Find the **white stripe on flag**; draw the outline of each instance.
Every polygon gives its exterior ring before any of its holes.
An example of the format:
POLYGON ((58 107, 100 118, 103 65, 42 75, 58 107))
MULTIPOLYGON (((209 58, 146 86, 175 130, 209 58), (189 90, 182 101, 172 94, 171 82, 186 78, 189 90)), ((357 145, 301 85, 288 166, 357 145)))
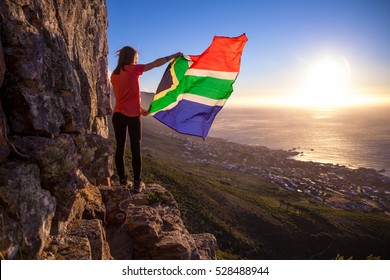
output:
POLYGON ((215 106, 222 106, 226 103, 227 99, 223 99, 219 100, 209 98, 201 96, 188 93, 184 93, 179 95, 176 101, 170 104, 166 107, 156 112, 150 114, 152 115, 157 114, 157 113, 162 111, 166 111, 176 107, 181 100, 186 100, 205 105, 212 107, 215 106))
POLYGON ((188 69, 185 74, 185 75, 189 76, 188 75, 204 77, 210 77, 228 80, 235 80, 238 74, 238 72, 234 72, 218 71, 211 70, 193 69, 188 69))
POLYGON ((198 103, 209 106, 223 106, 226 102, 227 99, 223 99, 219 100, 209 98, 202 96, 186 93, 187 94, 183 94, 183 96, 181 99, 190 101, 198 103))

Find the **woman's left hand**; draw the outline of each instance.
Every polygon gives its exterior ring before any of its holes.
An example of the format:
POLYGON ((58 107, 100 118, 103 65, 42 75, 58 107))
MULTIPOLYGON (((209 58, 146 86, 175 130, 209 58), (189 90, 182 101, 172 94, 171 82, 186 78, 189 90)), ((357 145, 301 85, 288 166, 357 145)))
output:
POLYGON ((142 116, 148 116, 149 114, 148 110, 145 109, 141 107, 141 112, 142 116))

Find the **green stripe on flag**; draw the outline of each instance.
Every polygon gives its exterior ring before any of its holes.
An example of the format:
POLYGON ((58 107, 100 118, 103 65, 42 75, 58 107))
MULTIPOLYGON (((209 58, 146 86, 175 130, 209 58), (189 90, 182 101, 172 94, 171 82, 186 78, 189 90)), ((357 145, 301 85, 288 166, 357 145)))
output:
POLYGON ((224 80, 210 77, 188 76, 184 76, 180 81, 179 85, 174 89, 166 93, 165 96, 153 101, 149 108, 149 112, 152 113, 162 110, 171 104, 177 101, 178 96, 184 93, 188 93, 205 97, 216 100, 226 99, 231 96, 232 90, 232 86, 235 80, 224 80))
POLYGON ((227 80, 210 77, 190 76, 185 75, 181 81, 184 87, 183 92, 202 96, 217 100, 224 99, 228 98, 231 94, 233 89, 232 86, 235 80, 227 80))

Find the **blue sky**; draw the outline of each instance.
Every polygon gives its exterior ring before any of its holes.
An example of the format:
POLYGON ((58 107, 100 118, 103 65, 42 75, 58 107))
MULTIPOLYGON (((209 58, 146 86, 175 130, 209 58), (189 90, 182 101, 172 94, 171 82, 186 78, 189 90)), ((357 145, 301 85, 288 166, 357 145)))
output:
MULTIPOLYGON (((344 61, 348 66, 348 77, 345 82, 354 94, 390 96, 390 0, 332 0, 316 1, 296 0, 284 1, 280 0, 266 1, 259 0, 223 1, 218 0, 198 1, 129 1, 107 0, 109 24, 108 32, 109 48, 109 69, 114 69, 117 62, 115 51, 128 44, 139 50, 139 63, 148 63, 157 58, 180 51, 186 54, 200 54, 208 47, 214 35, 235 36, 245 33, 249 39, 243 54, 240 74, 234 86, 234 100, 243 99, 261 99, 269 97, 292 97, 299 91, 306 87, 307 74, 311 66, 319 65, 325 57, 337 62, 344 61)), ((165 66, 146 73, 141 77, 141 89, 155 91, 165 66)), ((333 81, 329 79, 319 82, 319 86, 333 81)))

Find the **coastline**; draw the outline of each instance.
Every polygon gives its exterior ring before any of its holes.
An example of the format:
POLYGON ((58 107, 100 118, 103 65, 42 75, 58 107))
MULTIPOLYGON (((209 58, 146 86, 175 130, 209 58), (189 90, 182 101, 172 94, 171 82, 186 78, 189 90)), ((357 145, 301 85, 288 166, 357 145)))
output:
POLYGON ((193 137, 182 135, 162 129, 159 133, 167 137, 171 137, 184 142, 183 146, 180 150, 181 159, 189 163, 201 165, 214 165, 227 170, 233 170, 267 179, 274 182, 288 191, 294 192, 311 198, 329 207, 350 210, 380 213, 390 215, 390 177, 385 176, 373 169, 367 168, 359 168, 353 169, 344 165, 306 161, 301 161, 294 158, 300 155, 298 151, 275 150, 262 146, 254 146, 232 142, 222 138, 208 137, 206 141, 193 137))
POLYGON ((354 169, 361 168, 372 168, 385 175, 390 177, 390 136, 388 132, 390 128, 390 106, 378 106, 369 107, 358 107, 331 109, 288 108, 272 107, 245 108, 231 107, 220 112, 216 119, 210 132, 210 136, 226 139, 233 142, 256 146, 260 145, 275 149, 295 150, 301 153, 294 158, 301 161, 309 161, 344 165, 354 169))
MULTIPOLYGON (((149 151, 154 144, 155 139, 162 136, 177 140, 181 144, 171 147, 175 141, 170 141, 164 152, 168 152, 170 161, 174 155, 189 163, 200 165, 214 165, 227 170, 234 170, 266 179, 274 182, 286 190, 298 193, 311 198, 329 207, 379 213, 390 214, 390 177, 372 168, 356 167, 338 164, 302 160, 301 153, 296 147, 289 150, 279 149, 273 149, 263 146, 237 143, 220 137, 208 136, 205 141, 199 138, 180 134, 173 131, 152 117, 143 118, 144 126, 144 150, 149 151), (150 141, 149 136, 154 140, 150 141)), ((144 94, 143 102, 147 104, 152 95, 144 94)))

